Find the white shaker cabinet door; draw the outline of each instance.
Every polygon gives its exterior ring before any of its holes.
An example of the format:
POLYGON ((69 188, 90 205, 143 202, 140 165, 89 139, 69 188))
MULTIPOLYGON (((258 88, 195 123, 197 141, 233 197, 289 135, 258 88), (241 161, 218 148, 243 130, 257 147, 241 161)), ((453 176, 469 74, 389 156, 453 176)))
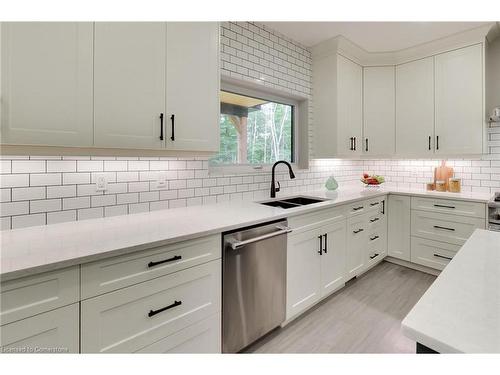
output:
POLYGON ((420 156, 434 154, 434 58, 430 57, 400 65, 396 67, 396 151, 397 155, 420 156))
POLYGON ((435 120, 436 144, 436 154, 477 154, 482 153, 482 149, 485 127, 483 119, 483 48, 482 43, 435 56, 435 84, 436 106, 435 120))
POLYGON ((1 24, 1 98, 1 144, 10 144, 66 146, 92 146, 92 74, 93 42, 92 23, 64 22, 17 22, 1 24))
POLYGON ((320 249, 320 236, 324 233, 321 227, 292 234, 288 236, 287 257, 287 296, 286 319, 289 319, 313 305, 321 298, 321 257, 319 253, 320 249))
POLYGON ((79 304, 75 303, 67 306, 56 309, 5 325, 0 327, 0 347, 4 353, 9 353, 23 352, 30 353, 79 353, 79 304))
POLYGON ((390 195, 388 199, 388 255, 397 258, 408 261, 410 261, 410 237, 411 213, 410 215, 411 200, 411 196, 390 195))
POLYGON ((361 216, 352 217, 347 220, 347 240, 346 263, 346 281, 347 281, 360 274, 364 271, 365 268, 367 239, 366 233, 367 233, 366 215, 359 215, 361 216))
POLYGON ((346 156, 358 155, 362 153, 363 102, 363 67, 340 55, 337 55, 337 62, 337 151, 339 155, 346 156))
POLYGON ((96 22, 95 29, 94 101, 95 105, 95 146, 102 147, 153 149, 165 148, 165 141, 161 139, 162 125, 161 115, 165 110, 166 24, 161 22, 96 22))
POLYGON ((324 233, 324 237, 323 241, 324 251, 322 251, 321 260, 321 297, 325 296, 329 294, 343 286, 345 282, 346 240, 346 220, 342 220, 325 226, 321 228, 324 233))
POLYGON ((219 24, 215 22, 167 22, 167 63, 167 86, 166 109, 167 148, 173 150, 204 151, 219 151, 219 79, 219 24))
POLYGON ((384 66, 380 67, 367 67, 363 68, 364 78, 364 135, 362 147, 365 155, 390 155, 394 153, 395 149, 395 68, 392 66, 384 66))

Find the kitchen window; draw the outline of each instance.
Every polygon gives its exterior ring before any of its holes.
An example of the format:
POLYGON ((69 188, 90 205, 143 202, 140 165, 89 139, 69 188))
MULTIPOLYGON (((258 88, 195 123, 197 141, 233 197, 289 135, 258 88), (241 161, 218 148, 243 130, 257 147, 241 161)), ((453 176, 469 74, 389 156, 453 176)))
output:
POLYGON ((285 160, 292 163, 296 161, 295 150, 295 141, 297 109, 297 104, 294 100, 256 92, 250 93, 246 90, 235 90, 232 86, 231 90, 225 89, 220 92, 220 152, 211 159, 210 164, 215 167, 234 166, 245 166, 258 169, 271 164, 278 160, 285 160))

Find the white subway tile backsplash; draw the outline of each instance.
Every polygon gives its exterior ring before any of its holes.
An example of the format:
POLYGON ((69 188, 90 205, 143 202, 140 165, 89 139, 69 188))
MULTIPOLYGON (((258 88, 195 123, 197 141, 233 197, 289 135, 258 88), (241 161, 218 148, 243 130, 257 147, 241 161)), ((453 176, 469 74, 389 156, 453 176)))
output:
POLYGON ((91 199, 91 207, 95 207, 106 206, 116 205, 116 195, 104 195, 100 196, 92 196, 91 199))
POLYGON ((78 160, 77 163, 77 171, 80 172, 90 172, 103 171, 104 165, 104 161, 98 160, 78 160))
POLYGON ((126 205, 119 205, 115 206, 110 206, 104 207, 104 216, 107 217, 115 216, 124 215, 128 214, 128 206, 126 205))
POLYGON ((27 200, 46 199, 46 187, 27 187, 25 188, 12 188, 12 201, 23 201, 27 200))
POLYGON ((126 161, 121 161, 114 160, 110 161, 104 161, 104 171, 127 171, 128 167, 128 162, 126 161))
POLYGON ((143 203, 129 204, 128 206, 128 210, 129 214, 139 213, 144 212, 148 212, 149 210, 149 203, 147 202, 143 203))
POLYGON ((85 208, 89 208, 90 206, 90 197, 86 196, 87 197, 66 198, 62 199, 63 205, 63 210, 76 209, 85 208))
POLYGON ((46 160, 12 160, 12 173, 46 173, 46 160))
POLYGON ((137 203, 139 200, 139 193, 127 193, 125 194, 117 194, 116 198, 117 200, 117 204, 124 204, 137 203))
POLYGON ((12 229, 16 229, 26 227, 36 226, 41 225, 45 225, 46 223, 46 214, 43 213, 41 214, 24 215, 18 216, 13 216, 12 219, 12 229))
POLYGON ((6 188, 4 189, 0 189, 0 202, 7 202, 11 201, 11 190, 10 188, 6 188))
POLYGON ((77 219, 77 211, 75 210, 67 210, 69 211, 65 211, 49 212, 47 214, 47 224, 54 224, 58 223, 76 221, 77 219))
POLYGON ((60 211, 62 208, 62 203, 61 199, 48 199, 44 200, 36 200, 30 201, 30 213, 48 212, 53 211, 60 211))
POLYGON ((10 216, 8 217, 1 217, 0 220, 0 230, 10 230, 11 228, 11 218, 10 216))
POLYGON ((42 186, 57 185, 61 185, 62 180, 61 173, 48 173, 46 174, 30 174, 29 176, 30 186, 42 186))
POLYGON ((0 160, 0 173, 11 173, 12 169, 11 170, 12 161, 10 160, 0 160))
POLYGON ((0 215, 1 217, 17 215, 28 214, 29 212, 29 202, 25 201, 21 202, 10 202, 0 203, 0 215))
POLYGON ((0 188, 21 187, 25 186, 29 186, 30 175, 28 174, 4 174, 0 175, 0 188))
POLYGON ((66 185, 64 186, 49 186, 45 189, 47 189, 47 198, 58 198, 75 197, 76 195, 76 185, 66 185))
POLYGON ((47 163, 47 172, 76 172, 76 161, 64 160, 48 160, 47 163))
POLYGON ((84 220, 91 219, 102 218, 104 212, 103 207, 97 207, 95 208, 79 209, 77 212, 77 220, 84 220))
POLYGON ((89 173, 63 173, 62 176, 64 185, 73 184, 89 184, 91 180, 91 174, 89 173))

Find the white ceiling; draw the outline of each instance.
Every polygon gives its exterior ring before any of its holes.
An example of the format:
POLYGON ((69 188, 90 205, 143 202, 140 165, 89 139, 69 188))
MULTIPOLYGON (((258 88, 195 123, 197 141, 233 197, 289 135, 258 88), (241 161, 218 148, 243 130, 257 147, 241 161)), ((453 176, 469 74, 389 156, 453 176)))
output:
POLYGON ((369 52, 387 52, 400 50, 414 46, 487 24, 487 22, 263 22, 267 26, 306 46, 312 46, 320 42, 339 35, 343 36, 369 52))

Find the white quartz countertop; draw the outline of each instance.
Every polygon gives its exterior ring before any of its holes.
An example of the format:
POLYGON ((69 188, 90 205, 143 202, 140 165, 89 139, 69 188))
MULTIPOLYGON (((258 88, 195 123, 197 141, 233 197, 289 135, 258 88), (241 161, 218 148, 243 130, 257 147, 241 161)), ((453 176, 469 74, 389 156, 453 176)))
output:
POLYGON ((321 203, 289 209, 275 208, 248 201, 233 201, 208 205, 179 208, 143 213, 33 227, 10 230, 0 232, 0 274, 3 281, 33 273, 43 272, 64 267, 88 262, 112 256, 189 239, 292 216, 319 209, 335 206, 392 193, 486 202, 490 199, 489 195, 469 193, 441 193, 391 188, 365 188, 360 185, 345 186, 335 192, 322 191, 304 192, 299 194, 329 199, 321 203))
POLYGON ((455 256, 402 322, 403 331, 406 336, 424 345, 441 353, 500 353, 500 232, 495 232, 477 229, 455 256))

